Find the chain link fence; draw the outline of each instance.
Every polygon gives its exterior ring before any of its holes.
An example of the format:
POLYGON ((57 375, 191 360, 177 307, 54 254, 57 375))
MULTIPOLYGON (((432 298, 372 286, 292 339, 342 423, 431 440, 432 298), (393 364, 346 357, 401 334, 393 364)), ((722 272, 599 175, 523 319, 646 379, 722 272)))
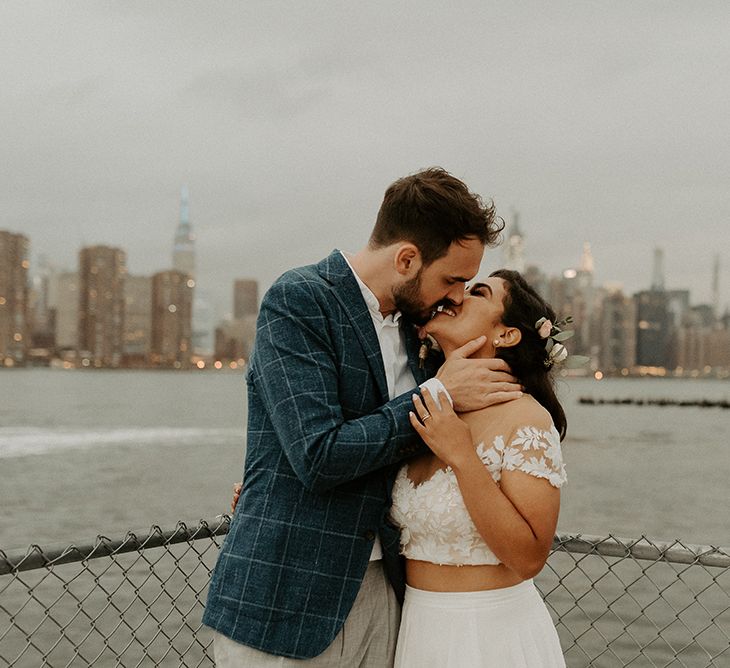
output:
MULTIPOLYGON (((148 532, 130 533, 118 540, 100 537, 91 545, 50 548, 34 546, 23 552, 0 554, 0 666, 212 666, 211 633, 200 623, 209 577, 229 521, 226 515, 214 521, 202 521, 194 528, 181 523, 171 532, 154 527, 148 532)), ((730 550, 640 539, 560 534, 555 539, 552 553, 537 582, 556 623, 569 667, 730 667, 730 550)))

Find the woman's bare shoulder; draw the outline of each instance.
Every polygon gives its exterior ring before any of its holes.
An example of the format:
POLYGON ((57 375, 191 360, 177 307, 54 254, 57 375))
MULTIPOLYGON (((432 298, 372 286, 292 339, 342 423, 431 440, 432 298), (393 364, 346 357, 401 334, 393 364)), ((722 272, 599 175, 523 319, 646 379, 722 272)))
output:
POLYGON ((523 427, 529 426, 548 431, 554 424, 548 411, 536 400, 532 396, 525 394, 521 398, 489 407, 468 414, 467 422, 471 425, 473 435, 484 437, 488 435, 501 435, 506 437, 523 427))
POLYGON ((516 428, 524 426, 532 426, 541 429, 549 429, 553 424, 552 418, 549 412, 535 399, 531 395, 525 394, 520 398, 507 403, 512 404, 507 407, 512 422, 516 428))

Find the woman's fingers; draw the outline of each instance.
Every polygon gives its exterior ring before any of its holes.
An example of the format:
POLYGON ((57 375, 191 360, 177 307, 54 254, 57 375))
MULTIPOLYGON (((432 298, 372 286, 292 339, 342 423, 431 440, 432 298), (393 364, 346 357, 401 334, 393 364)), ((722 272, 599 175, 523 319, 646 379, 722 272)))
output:
POLYGON ((437 397, 434 397, 427 388, 423 393, 425 405, 430 414, 435 414, 449 415, 454 413, 453 409, 450 402, 447 394, 442 388, 437 391, 437 397))
POLYGON ((425 430, 423 425, 416 416, 416 415, 413 411, 409 411, 409 419, 411 424, 419 435, 423 435, 425 430))
POLYGON ((439 406, 431 393, 429 389, 425 389, 422 393, 422 397, 424 404, 426 408, 429 413, 433 413, 440 410, 439 406))
POLYGON ((412 398, 414 405, 415 411, 418 416, 422 422, 427 419, 431 415, 427 407, 424 403, 422 397, 416 394, 412 394, 412 398))

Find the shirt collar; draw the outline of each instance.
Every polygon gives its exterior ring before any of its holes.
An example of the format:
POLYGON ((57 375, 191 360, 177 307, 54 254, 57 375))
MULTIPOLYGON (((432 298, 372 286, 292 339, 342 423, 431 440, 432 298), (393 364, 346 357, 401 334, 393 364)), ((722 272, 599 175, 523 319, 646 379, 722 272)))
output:
POLYGON ((384 318, 380 310, 380 305, 378 299, 372 291, 362 280, 352 266, 345 252, 340 251, 348 266, 352 272, 357 282, 365 302, 372 316, 379 321, 387 324, 390 319, 394 325, 398 324, 401 317, 401 311, 395 311, 384 318))

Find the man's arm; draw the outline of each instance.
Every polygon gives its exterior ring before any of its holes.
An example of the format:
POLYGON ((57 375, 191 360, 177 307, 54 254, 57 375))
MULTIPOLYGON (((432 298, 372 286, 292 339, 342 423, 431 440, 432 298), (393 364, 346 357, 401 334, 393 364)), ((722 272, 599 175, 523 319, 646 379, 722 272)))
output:
MULTIPOLYGON (((414 453, 421 443, 408 421, 412 393, 408 392, 390 401, 366 416, 346 421, 343 416, 338 393, 340 374, 329 333, 328 316, 315 294, 316 288, 305 281, 295 282, 284 279, 272 286, 263 301, 259 317, 249 390, 257 392, 264 404, 286 456, 298 478, 310 491, 325 491, 398 461, 414 453)), ((360 346, 359 342, 353 339, 352 346, 360 346)))

